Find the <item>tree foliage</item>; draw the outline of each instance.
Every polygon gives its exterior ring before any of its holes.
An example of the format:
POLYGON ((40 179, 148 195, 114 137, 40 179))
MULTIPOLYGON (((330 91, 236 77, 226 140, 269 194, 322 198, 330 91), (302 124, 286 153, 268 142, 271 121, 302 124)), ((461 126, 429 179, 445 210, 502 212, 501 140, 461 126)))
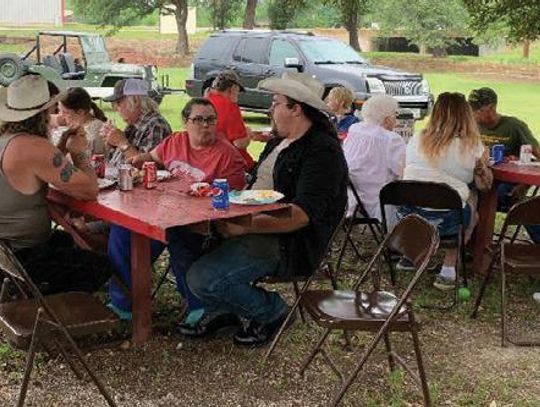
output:
POLYGON ((483 33, 490 29, 495 24, 503 24, 508 28, 507 33, 508 41, 516 43, 526 41, 533 41, 540 37, 540 0, 463 0, 467 7, 472 18, 471 26, 478 32, 483 33))
POLYGON ((361 16, 367 13, 369 4, 369 0, 327 0, 328 3, 333 5, 339 12, 341 24, 347 29, 349 36, 349 44, 356 50, 360 51, 359 41, 357 32, 361 18, 361 16))
POLYGON ((232 22, 236 19, 238 10, 241 10, 241 7, 245 0, 200 0, 195 3, 198 8, 206 8, 210 13, 213 29, 224 29, 230 27, 232 22))
POLYGON ((304 8, 307 4, 309 0, 271 0, 268 9, 268 17, 270 21, 270 29, 286 29, 294 19, 294 17, 300 9, 304 8))
POLYGON ((397 30, 412 43, 416 44, 424 51, 429 47, 433 49, 443 48, 454 42, 451 36, 461 36, 467 31, 470 18, 466 9, 461 0, 446 0, 442 1, 424 0, 382 0, 375 3, 377 7, 373 7, 374 20, 379 22, 383 33, 387 35, 396 35, 397 30))
POLYGON ((188 36, 186 29, 188 0, 72 0, 77 13, 85 17, 88 22, 94 22, 103 26, 110 25, 117 29, 130 24, 158 10, 175 15, 178 31, 176 51, 182 54, 187 54, 189 50, 188 36))

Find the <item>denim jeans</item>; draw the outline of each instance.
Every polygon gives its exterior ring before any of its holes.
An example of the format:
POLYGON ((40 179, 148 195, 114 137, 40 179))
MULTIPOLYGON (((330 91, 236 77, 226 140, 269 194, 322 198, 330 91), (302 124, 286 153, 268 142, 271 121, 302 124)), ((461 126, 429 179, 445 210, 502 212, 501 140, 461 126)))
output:
POLYGON ((211 252, 203 256, 191 266, 187 275, 187 280, 189 287, 202 301, 206 312, 211 313, 229 312, 241 317, 252 320, 262 324, 273 322, 283 314, 287 308, 285 301, 275 292, 269 292, 255 285, 257 281, 266 276, 276 274, 280 260, 279 239, 276 235, 247 235, 226 241, 211 252))
MULTIPOLYGON (((188 304, 188 311, 201 308, 201 302, 189 290, 186 283, 186 271, 196 259, 200 256, 204 240, 203 236, 193 233, 188 228, 179 227, 167 230, 171 265, 176 278, 177 288, 188 304)), ((131 233, 128 229, 115 225, 111 225, 108 243, 108 251, 109 257, 119 275, 127 286, 131 289, 131 233)), ((109 284, 109 292, 111 301, 115 306, 124 311, 131 311, 131 301, 123 289, 112 279, 109 284)), ((166 247, 161 241, 150 240, 151 264, 156 260, 166 247)))

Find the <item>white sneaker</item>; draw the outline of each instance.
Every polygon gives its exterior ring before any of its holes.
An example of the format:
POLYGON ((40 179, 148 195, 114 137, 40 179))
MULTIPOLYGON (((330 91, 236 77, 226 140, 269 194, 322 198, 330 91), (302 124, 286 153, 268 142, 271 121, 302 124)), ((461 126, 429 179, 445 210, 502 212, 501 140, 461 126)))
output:
POLYGON ((540 292, 535 292, 533 295, 533 299, 537 302, 540 303, 540 292))

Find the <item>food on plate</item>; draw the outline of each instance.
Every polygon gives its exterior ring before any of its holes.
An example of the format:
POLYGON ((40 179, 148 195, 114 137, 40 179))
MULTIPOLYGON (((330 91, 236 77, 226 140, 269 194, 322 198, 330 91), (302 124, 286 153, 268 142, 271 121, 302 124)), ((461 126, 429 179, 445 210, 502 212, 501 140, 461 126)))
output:
POLYGON ((212 190, 213 190, 212 186, 208 183, 204 182, 195 182, 197 183, 193 183, 190 187, 190 195, 196 196, 199 197, 208 197, 212 195, 212 190))

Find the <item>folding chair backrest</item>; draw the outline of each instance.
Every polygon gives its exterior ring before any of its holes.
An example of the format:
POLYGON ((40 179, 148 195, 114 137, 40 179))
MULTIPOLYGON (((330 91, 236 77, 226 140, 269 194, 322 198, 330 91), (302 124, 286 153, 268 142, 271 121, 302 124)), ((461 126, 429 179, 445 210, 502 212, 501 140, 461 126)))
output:
POLYGON ((512 206, 507 215, 505 222, 505 226, 514 225, 540 225, 540 196, 536 196, 531 198, 526 199, 512 206))
POLYGON ((26 297, 28 293, 34 297, 40 299, 42 296, 37 287, 33 282, 22 265, 15 256, 9 246, 4 242, 0 240, 0 270, 7 274, 11 280, 18 288, 23 296, 26 297))
POLYGON ((368 218, 370 217, 365 208, 363 204, 359 194, 351 179, 349 177, 348 183, 348 187, 351 191, 355 200, 355 206, 353 215, 355 216, 359 214, 363 217, 368 218))
POLYGON ((433 254, 433 247, 437 248, 439 239, 437 231, 434 226, 418 215, 413 214, 406 217, 399 222, 386 239, 386 247, 401 254, 412 262, 417 270, 421 266, 423 262, 433 254))

